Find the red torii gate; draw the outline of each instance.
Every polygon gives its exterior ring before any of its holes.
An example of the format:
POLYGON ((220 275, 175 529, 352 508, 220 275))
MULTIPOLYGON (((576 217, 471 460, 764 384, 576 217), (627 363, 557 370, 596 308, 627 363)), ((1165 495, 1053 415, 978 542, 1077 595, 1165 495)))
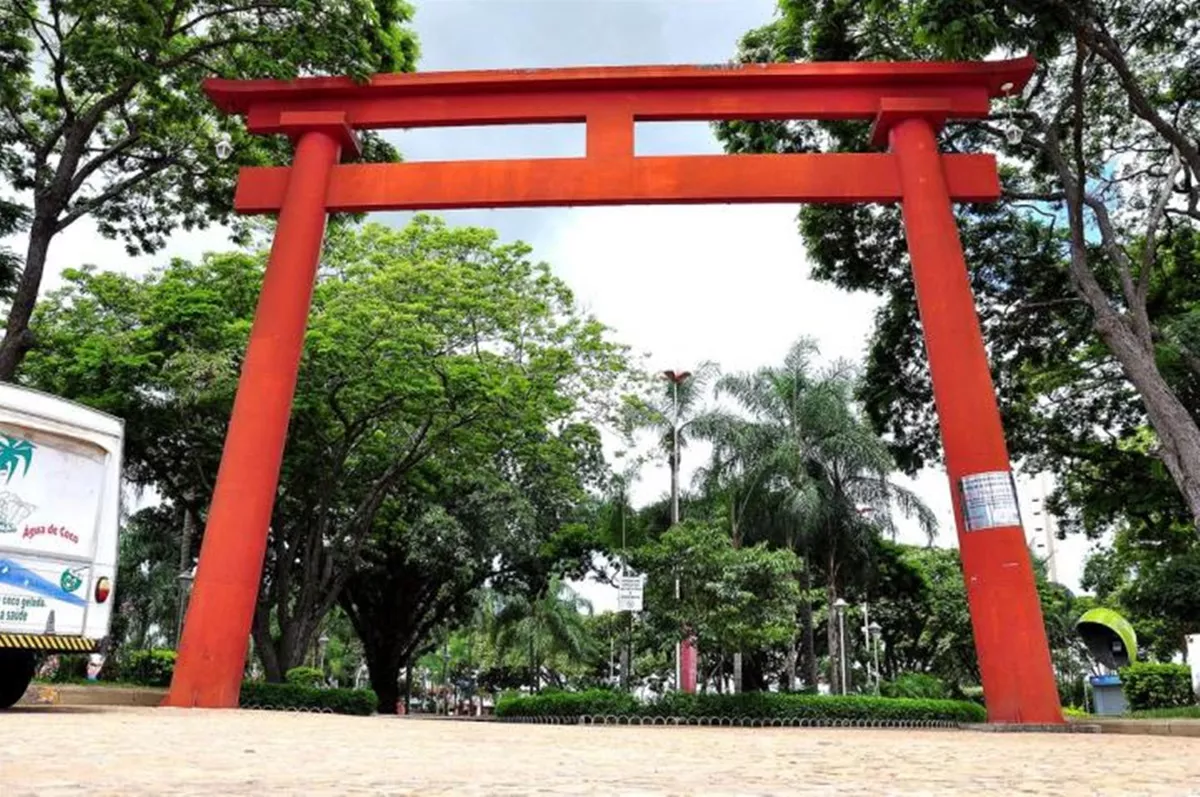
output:
POLYGON ((309 78, 292 81, 207 81, 205 90, 222 111, 244 115, 251 133, 289 135, 296 144, 292 167, 244 168, 239 179, 234 206, 239 212, 280 214, 228 431, 167 706, 236 707, 315 274, 327 213, 404 209, 678 203, 901 202, 930 366, 989 721, 1058 724, 1062 718, 1028 549, 1019 518, 1004 438, 951 202, 996 200, 1000 192, 995 159, 989 155, 939 154, 936 133, 947 120, 987 118, 991 99, 1020 91, 1035 64, 1030 58, 986 63, 830 63, 546 69, 379 75, 362 84, 346 78, 309 78), (873 139, 886 153, 634 157, 634 122, 725 119, 873 119, 873 139), (360 153, 356 129, 585 122, 586 154, 584 158, 372 164, 338 163, 360 153))

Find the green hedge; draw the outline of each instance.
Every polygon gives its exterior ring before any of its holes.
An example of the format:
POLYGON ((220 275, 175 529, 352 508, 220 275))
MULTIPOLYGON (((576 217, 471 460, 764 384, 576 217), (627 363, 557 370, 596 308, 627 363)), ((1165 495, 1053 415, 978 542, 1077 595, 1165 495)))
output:
POLYGON ((1123 692, 1130 709, 1136 711, 1150 709, 1168 708, 1193 705, 1197 699, 1192 689, 1190 666, 1179 664, 1142 662, 1133 664, 1119 671, 1123 692))
POLYGON ((880 691, 884 697, 895 698, 935 699, 950 699, 950 690, 942 680, 929 674, 912 672, 899 675, 893 680, 883 682, 880 686, 880 691))
POLYGON ((628 693, 599 689, 579 692, 548 692, 531 696, 502 696, 495 706, 494 714, 499 717, 574 717, 588 715, 636 715, 641 707, 638 700, 628 693))
POLYGON ((135 650, 126 655, 119 666, 121 680, 147 686, 166 687, 170 685, 176 660, 176 651, 168 649, 155 649, 151 650, 135 650))
POLYGON ((552 717, 615 716, 752 719, 868 720, 982 722, 986 720, 986 711, 980 706, 965 701, 876 697, 872 696, 827 696, 789 693, 691 694, 671 693, 654 702, 644 704, 627 694, 602 690, 592 690, 586 692, 549 694, 502 699, 496 706, 495 713, 498 717, 552 717))
POLYGON ((314 688, 321 687, 325 685, 325 680, 323 672, 319 669, 312 667, 303 666, 293 668, 287 671, 285 675, 285 681, 290 684, 314 688))
POLYGON ((373 691, 365 689, 317 689, 294 684, 282 684, 249 681, 242 683, 240 705, 244 708, 261 708, 283 710, 329 711, 333 713, 365 716, 373 714, 377 706, 377 697, 373 691))

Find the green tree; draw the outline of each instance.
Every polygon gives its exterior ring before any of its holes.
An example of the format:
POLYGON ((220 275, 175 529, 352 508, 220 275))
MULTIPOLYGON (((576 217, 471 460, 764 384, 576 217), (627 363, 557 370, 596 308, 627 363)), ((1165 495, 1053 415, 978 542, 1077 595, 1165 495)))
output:
POLYGON ((1169 523, 1168 518, 1158 517, 1159 523, 1130 521, 1117 530, 1110 545, 1095 548, 1086 560, 1080 586, 1094 593, 1100 605, 1116 609, 1126 616, 1135 627, 1142 653, 1166 661, 1186 649, 1184 636, 1200 631, 1198 607, 1192 580, 1200 554, 1200 546, 1193 536, 1188 522, 1169 523))
MULTIPOLYGON (((589 430, 567 427, 559 438, 552 438, 521 452, 510 450, 490 461, 460 447, 452 458, 434 454, 413 473, 404 490, 387 502, 339 598, 362 641, 373 687, 380 699, 380 711, 395 711, 398 674, 434 642, 439 629, 468 623, 487 596, 485 582, 518 591, 528 583, 544 589, 551 565, 541 565, 542 558, 556 564, 576 556, 575 525, 553 526, 537 496, 551 492, 556 502, 581 495, 588 471, 586 461, 599 442, 589 430), (509 481, 499 463, 512 464, 515 453, 523 453, 522 460, 547 472, 573 471, 574 479, 565 496, 532 481, 509 481)), ((493 659, 486 666, 501 669, 506 662, 493 659)), ((492 672, 490 680, 503 679, 503 673, 492 672)))
POLYGON ((1177 652, 1187 652, 1186 635, 1200 633, 1200 596, 1196 587, 1200 573, 1200 546, 1193 546, 1190 550, 1158 560, 1151 566, 1139 571, 1124 601, 1137 616, 1152 621, 1155 633, 1151 638, 1153 651, 1160 660, 1167 661, 1177 652))
POLYGON ((554 670, 545 670, 546 661, 557 655, 573 662, 585 660, 593 651, 596 641, 590 634, 584 613, 591 615, 591 605, 556 577, 552 577, 541 593, 535 595, 519 594, 503 596, 492 622, 493 641, 500 656, 510 651, 519 651, 519 655, 527 654, 530 689, 534 692, 540 691, 544 672, 547 677, 555 678, 554 670))
POLYGON ((172 533, 178 547, 176 573, 189 569, 212 489, 261 276, 262 258, 238 253, 206 255, 198 264, 177 259, 141 279, 91 268, 64 271, 64 287, 48 296, 39 308, 33 325, 44 345, 32 353, 21 376, 24 383, 116 415, 126 420, 123 478, 141 488, 152 488, 180 515, 172 533))
MULTIPOLYGON (((1194 527, 1200 522, 1200 432, 1195 413, 1200 364, 1196 342, 1196 233, 1200 215, 1200 156, 1195 139, 1200 99, 1193 45, 1200 28, 1200 4, 1190 2, 1072 2, 1053 0, 915 0, 901 3, 782 0, 777 20, 743 38, 739 57, 743 61, 977 59, 999 52, 1034 53, 1038 69, 1024 95, 1002 102, 991 120, 954 125, 940 137, 947 151, 999 151, 1004 157, 1002 205, 959 208, 959 221, 1014 454, 1042 454, 1038 463, 1062 473, 1112 462, 1094 457, 1147 430, 1153 442, 1140 453, 1139 473, 1164 469, 1194 527)), ((938 452, 916 306, 896 208, 812 206, 801 211, 800 226, 814 261, 814 275, 850 289, 884 293, 862 394, 878 428, 890 430, 908 468, 938 452)), ((729 123, 720 130, 729 151, 865 150, 867 123, 729 123)))
MULTIPOLYGON (((0 175, 21 195, 20 203, 0 206, 0 223, 27 229, 28 241, 0 347, 0 379, 11 380, 35 339, 29 328, 52 238, 82 217, 92 217, 104 235, 122 238, 133 253, 160 250, 172 230, 228 220, 233 186, 238 166, 286 161, 285 142, 247 136, 236 121, 222 117, 201 92, 204 78, 288 78, 314 74, 350 74, 361 77, 377 71, 411 71, 416 59, 416 40, 405 25, 413 12, 404 0, 353 0, 331 4, 304 0, 185 0, 99 3, 88 0, 2 0, 0 12, 0 175), (214 145, 224 136, 229 137, 233 156, 221 160, 214 145)), ((367 153, 371 159, 393 158, 391 149, 372 136, 367 153)), ((11 258, 3 260, 0 286, 13 278, 11 258)))
MULTIPOLYGON (((784 532, 784 543, 804 558, 802 589, 807 589, 808 572, 815 569, 825 580, 827 605, 831 607, 848 581, 864 576, 873 539, 882 531, 894 532, 893 509, 916 518, 922 530, 932 536, 937 526, 931 512, 911 491, 889 480, 895 464, 885 443, 860 416, 853 400, 854 375, 847 365, 839 363, 820 373, 815 366, 816 348, 812 341, 802 340, 790 350, 782 366, 764 368, 754 373, 726 375, 718 384, 718 395, 727 395, 737 402, 746 417, 762 427, 758 432, 748 431, 737 418, 710 418, 702 428, 716 430, 721 449, 743 441, 751 450, 746 459, 755 463, 750 470, 762 473, 756 481, 779 492, 775 506, 784 516, 776 521, 784 532), (720 430, 735 430, 737 437, 729 440, 720 430)), ((807 678, 814 680, 814 645, 806 638, 807 678)), ((812 622, 807 600, 802 606, 802 627, 807 637, 812 622)), ((827 627, 832 660, 836 660, 836 631, 832 622, 827 627)), ((840 669, 831 665, 831 679, 836 691, 840 685, 840 669)))
MULTIPOLYGON (((539 483, 537 523, 556 530, 576 496, 562 496, 560 487, 594 473, 597 456, 586 420, 611 416, 626 369, 624 350, 610 342, 601 324, 575 311, 570 291, 529 259, 526 245, 499 245, 490 230, 451 228, 423 216, 403 231, 374 226, 332 233, 316 288, 255 624, 255 645, 270 678, 277 679, 309 651, 321 619, 333 606, 388 502, 402 496, 416 469, 433 454, 458 452, 461 463, 486 463, 515 486, 539 483), (535 452, 564 450, 579 457, 542 472, 552 459, 530 455, 519 464, 506 451, 535 452)), ((175 504, 191 507, 199 527, 209 499, 265 255, 210 255, 198 264, 176 261, 142 279, 85 271, 69 273, 70 282, 38 311, 37 330, 48 345, 30 356, 27 378, 36 385, 126 418, 128 474, 138 484, 152 485, 175 504)), ((535 551, 548 534, 526 540, 535 551)))
POLYGON ((142 649, 164 646, 175 641, 181 595, 181 588, 175 563, 179 516, 168 503, 141 510, 125 520, 120 532, 117 583, 119 587, 107 655, 116 657, 121 648, 142 649))
MULTIPOLYGON (((681 626, 692 630, 702 650, 715 651, 718 663, 724 655, 741 650, 753 650, 791 639, 798 595, 794 574, 799 565, 792 551, 772 549, 764 543, 734 548, 727 532, 715 525, 689 520, 635 551, 630 558, 635 569, 648 575, 645 600, 649 610, 646 618, 665 637, 681 626), (680 599, 674 598, 674 579, 681 581, 680 599)), ((702 673, 701 684, 711 680, 702 673)))

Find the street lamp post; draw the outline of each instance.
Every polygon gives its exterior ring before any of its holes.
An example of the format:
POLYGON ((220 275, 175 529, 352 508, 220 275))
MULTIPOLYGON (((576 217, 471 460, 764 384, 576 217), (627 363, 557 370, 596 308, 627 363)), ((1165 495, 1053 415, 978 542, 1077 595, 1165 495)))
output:
POLYGON ((324 669, 326 648, 330 639, 325 632, 322 632, 317 641, 317 649, 318 655, 317 668, 322 672, 322 676, 324 679, 324 669))
POLYGON ((882 629, 880 625, 876 622, 872 622, 868 627, 869 640, 871 645, 874 664, 875 680, 875 692, 877 696, 880 692, 881 682, 881 674, 879 660, 879 648, 882 629))
POLYGON ((845 627, 844 618, 845 610, 848 605, 844 599, 839 598, 834 601, 833 606, 837 616, 838 628, 838 632, 837 636, 840 662, 840 677, 841 694, 847 694, 847 668, 845 644, 845 627))
POLYGON ((862 604, 862 618, 863 624, 861 629, 864 639, 864 646, 867 653, 866 669, 868 677, 868 683, 872 682, 871 673, 871 646, 869 616, 869 604, 865 600, 862 604))
POLYGON ((450 657, 449 646, 449 640, 447 636, 443 649, 443 698, 445 709, 445 715, 450 716, 450 697, 449 674, 448 666, 450 657))

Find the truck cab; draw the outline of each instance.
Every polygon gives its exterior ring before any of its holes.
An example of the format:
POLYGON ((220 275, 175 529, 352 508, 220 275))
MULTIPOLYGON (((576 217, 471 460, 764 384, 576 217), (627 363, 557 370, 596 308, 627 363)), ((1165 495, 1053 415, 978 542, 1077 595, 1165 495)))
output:
POLYGON ((123 421, 64 399, 8 384, 0 384, 0 710, 14 705, 22 696, 31 681, 39 654, 74 653, 85 655, 97 651, 108 636, 117 567, 123 421))

